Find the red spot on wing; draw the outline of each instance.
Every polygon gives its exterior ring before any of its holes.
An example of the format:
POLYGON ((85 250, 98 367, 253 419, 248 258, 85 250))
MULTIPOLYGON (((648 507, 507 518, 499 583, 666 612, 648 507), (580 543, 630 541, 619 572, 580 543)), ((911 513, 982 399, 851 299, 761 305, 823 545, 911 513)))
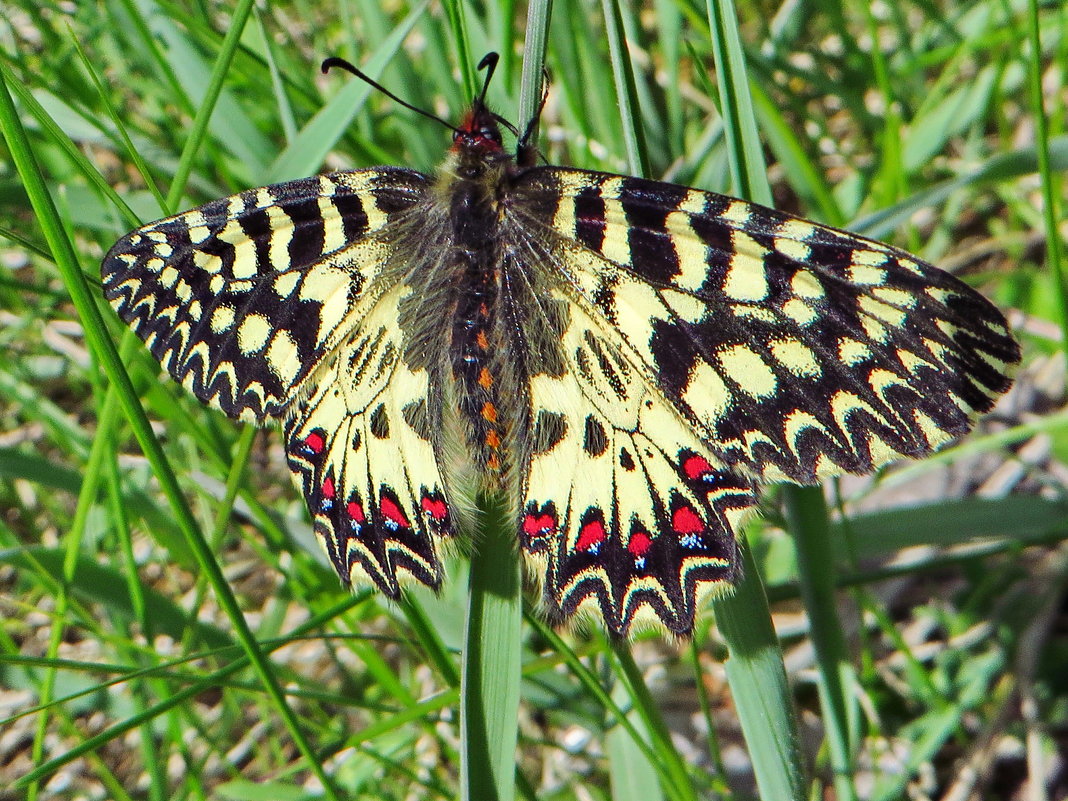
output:
POLYGON ((693 455, 686 459, 683 465, 683 469, 688 478, 693 479, 698 479, 709 473, 714 472, 711 464, 703 457, 699 455, 693 455))
POLYGON ((312 454, 317 455, 321 453, 325 444, 325 440, 321 433, 317 431, 314 431, 305 438, 304 443, 305 446, 312 454))
POLYGON ((642 557, 648 552, 652 545, 652 539, 646 532, 638 530, 634 532, 630 537, 627 546, 628 551, 636 557, 642 557))
POLYGON ((336 491, 334 481, 332 477, 327 477, 323 482, 321 492, 324 499, 331 500, 335 497, 336 491))
POLYGON ((672 525, 675 531, 681 535, 696 534, 703 532, 705 528, 704 522, 700 516, 696 514, 692 508, 688 506, 682 506, 675 510, 672 516, 672 525))
POLYGON ((403 511, 391 498, 383 494, 380 503, 380 510, 387 523, 391 522, 399 527, 410 528, 410 524, 403 511))
POLYGON ((582 526, 576 546, 576 549, 584 551, 595 550, 605 539, 606 535, 603 523, 600 520, 594 519, 582 526))
POLYGON ((357 502, 351 500, 347 505, 348 514, 352 521, 357 524, 361 524, 365 522, 365 515, 361 505, 357 502))
POLYGON ((441 521, 445 519, 448 513, 448 509, 446 503, 442 500, 424 496, 421 503, 423 511, 435 521, 441 521))
POLYGON ((555 520, 550 514, 542 514, 538 516, 528 513, 524 518, 522 526, 525 533, 532 536, 545 533, 555 528, 555 520))

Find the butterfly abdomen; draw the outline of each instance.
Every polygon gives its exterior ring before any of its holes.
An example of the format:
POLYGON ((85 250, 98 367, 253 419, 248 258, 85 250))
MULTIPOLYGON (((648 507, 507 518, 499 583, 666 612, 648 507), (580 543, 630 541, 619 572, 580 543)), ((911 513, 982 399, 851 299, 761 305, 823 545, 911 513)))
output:
POLYGON ((502 343, 497 342, 496 325, 500 274, 498 214, 490 189, 483 181, 459 180, 453 187, 450 199, 450 217, 454 244, 452 255, 457 283, 451 335, 452 373, 461 415, 467 426, 468 442, 476 464, 493 485, 502 468, 503 427, 499 389, 499 376, 494 368, 494 355, 502 343))

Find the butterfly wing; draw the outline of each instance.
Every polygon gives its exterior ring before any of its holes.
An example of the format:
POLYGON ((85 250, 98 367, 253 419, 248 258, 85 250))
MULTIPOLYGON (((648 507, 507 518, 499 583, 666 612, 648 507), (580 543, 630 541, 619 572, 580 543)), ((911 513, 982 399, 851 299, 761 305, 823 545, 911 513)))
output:
POLYGON ((379 234, 425 195, 430 179, 412 170, 380 168, 319 176, 243 192, 139 228, 118 241, 102 261, 104 295, 170 374, 202 400, 234 417, 252 421, 282 414, 325 354, 335 347, 353 326, 355 306, 385 285, 375 280, 389 264, 388 251, 379 234))
POLYGON ((678 634, 692 631, 695 613, 704 595, 726 589, 739 573, 734 532, 755 502, 753 483, 718 466, 712 454, 672 408, 638 375, 627 347, 612 328, 583 303, 556 293, 556 300, 566 305, 568 319, 561 343, 565 366, 558 374, 540 373, 532 377, 530 397, 534 426, 519 535, 525 552, 544 571, 546 598, 551 616, 559 621, 578 613, 599 616, 613 633, 625 635, 633 625, 657 622, 678 634))
POLYGON ((205 402, 243 420, 284 417, 289 465, 303 490, 321 543, 344 581, 369 578, 393 598, 406 576, 436 587, 442 576, 434 539, 452 534, 453 525, 431 448, 426 413, 427 371, 411 369, 400 356, 398 306, 406 290, 402 280, 406 259, 394 236, 427 194, 431 180, 411 170, 380 168, 315 177, 244 192, 138 229, 120 240, 104 259, 102 273, 106 297, 169 372, 205 402))
POLYGON ((512 188, 509 235, 534 273, 531 284, 551 287, 561 310, 527 321, 526 340, 539 342, 538 325, 562 329, 561 369, 530 376, 534 430, 520 533, 526 552, 546 567, 546 601, 560 618, 585 609, 599 609, 611 631, 625 634, 634 622, 656 620, 673 631, 688 632, 702 595, 719 590, 738 573, 734 538, 741 519, 755 504, 754 482, 787 479, 807 484, 840 472, 864 472, 899 455, 918 456, 963 433, 1008 385, 1003 369, 1020 355, 998 310, 965 285, 902 251, 720 195, 645 180, 554 168, 536 168, 523 173, 512 188))
POLYGON ((867 472, 896 457, 923 455, 969 430, 975 417, 1011 384, 1004 369, 1019 360, 1019 349, 998 309, 960 281, 898 249, 724 196, 652 181, 578 171, 547 168, 530 171, 517 193, 546 236, 553 236, 571 288, 592 304, 638 355, 634 365, 706 441, 719 463, 758 479, 811 483, 842 472, 867 472))
POLYGON ((427 371, 407 365, 397 324, 400 300, 408 290, 401 284, 384 294, 314 376, 309 397, 300 401, 286 424, 285 437, 290 466, 305 494, 317 535, 340 576, 347 582, 368 577, 391 598, 398 595, 401 581, 408 576, 436 589, 443 575, 435 543, 453 534, 453 521, 436 463, 427 404, 429 389, 427 371))

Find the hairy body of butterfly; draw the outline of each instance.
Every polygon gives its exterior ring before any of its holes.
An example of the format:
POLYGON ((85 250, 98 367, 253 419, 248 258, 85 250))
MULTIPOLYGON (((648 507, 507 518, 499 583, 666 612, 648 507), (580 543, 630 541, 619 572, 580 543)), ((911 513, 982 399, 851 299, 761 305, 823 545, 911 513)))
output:
POLYGON ((725 196, 648 180, 553 167, 520 167, 504 153, 495 117, 479 102, 468 116, 437 176, 388 167, 337 173, 251 190, 140 228, 120 240, 102 262, 105 295, 172 375, 203 400, 243 420, 283 419, 288 457, 329 557, 344 581, 368 579, 394 598, 404 578, 439 586, 442 546, 461 528, 472 530, 476 497, 496 493, 514 509, 518 543, 543 584, 545 603, 554 621, 591 611, 616 635, 644 620, 687 634, 703 596, 726 589, 739 573, 735 535, 763 481, 812 482, 842 472, 865 472, 897 456, 920 456, 962 434, 1009 384, 1003 370, 1020 355, 999 311, 966 285, 903 251, 725 196))

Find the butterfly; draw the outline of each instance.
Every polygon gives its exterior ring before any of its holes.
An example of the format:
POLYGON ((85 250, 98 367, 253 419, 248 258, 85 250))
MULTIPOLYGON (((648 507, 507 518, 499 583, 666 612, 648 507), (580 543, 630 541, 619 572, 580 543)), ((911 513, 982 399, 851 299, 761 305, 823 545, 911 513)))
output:
POLYGON ((641 624, 689 634, 704 599, 728 590, 739 575, 738 533, 765 482, 815 483, 835 474, 868 472, 893 458, 922 456, 964 433, 1011 383, 1004 373, 1021 355, 1000 311, 967 285, 902 250, 724 195, 651 180, 534 163, 504 151, 500 119, 484 104, 485 88, 459 126, 436 175, 388 166, 333 173, 245 191, 139 228, 119 240, 102 261, 103 293, 168 372, 201 400, 242 421, 281 420, 289 465, 305 497, 318 538, 343 582, 371 582, 393 599, 412 580, 436 589, 443 580, 442 555, 462 532, 476 530, 479 498, 496 497, 512 510, 519 549, 542 589, 545 610, 553 623, 590 615, 619 637, 641 624))

